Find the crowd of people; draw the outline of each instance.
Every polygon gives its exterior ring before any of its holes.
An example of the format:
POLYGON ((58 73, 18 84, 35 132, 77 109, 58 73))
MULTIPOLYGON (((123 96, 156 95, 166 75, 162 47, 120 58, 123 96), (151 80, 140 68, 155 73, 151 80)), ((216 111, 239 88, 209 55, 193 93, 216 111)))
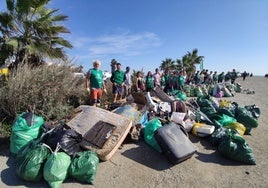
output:
MULTIPOLYGON (((181 90, 183 91, 185 84, 215 84, 225 82, 230 82, 234 84, 238 74, 235 69, 226 73, 222 72, 219 74, 215 71, 210 71, 206 69, 201 71, 197 71, 191 76, 187 75, 186 71, 168 70, 167 68, 162 74, 157 67, 154 73, 150 70, 145 76, 141 71, 137 72, 133 80, 133 75, 129 66, 126 67, 125 71, 122 70, 122 65, 119 63, 117 63, 110 79, 113 85, 112 88, 113 97, 112 102, 114 103, 118 100, 122 100, 123 97, 127 97, 132 91, 139 92, 147 92, 151 91, 155 87, 161 87, 163 91, 167 93, 176 90, 181 90)), ((91 104, 94 106, 99 106, 101 101, 102 93, 105 88, 105 85, 103 79, 103 73, 100 68, 101 62, 97 60, 93 62, 93 68, 89 69, 87 73, 86 80, 86 87, 89 93, 90 97, 91 104)), ((244 81, 248 74, 245 70, 241 75, 244 81)))

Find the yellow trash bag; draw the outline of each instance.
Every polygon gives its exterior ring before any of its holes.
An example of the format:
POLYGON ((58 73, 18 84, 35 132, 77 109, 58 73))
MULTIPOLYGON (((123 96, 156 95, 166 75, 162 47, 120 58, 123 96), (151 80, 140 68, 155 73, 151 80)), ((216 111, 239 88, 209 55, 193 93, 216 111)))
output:
POLYGON ((238 122, 234 122, 232 123, 231 123, 225 126, 227 128, 229 128, 235 130, 239 133, 239 135, 243 136, 246 130, 246 127, 242 124, 238 122))
POLYGON ((232 107, 231 101, 225 100, 220 100, 219 103, 219 107, 228 107, 226 108, 232 107))

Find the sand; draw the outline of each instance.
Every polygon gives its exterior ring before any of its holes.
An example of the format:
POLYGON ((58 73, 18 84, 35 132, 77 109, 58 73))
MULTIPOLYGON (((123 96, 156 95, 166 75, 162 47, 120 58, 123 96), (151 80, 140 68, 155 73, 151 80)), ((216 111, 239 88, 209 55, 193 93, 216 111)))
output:
MULTIPOLYGON (((261 115, 259 119, 259 126, 251 131, 251 135, 245 135, 244 138, 253 150, 257 164, 255 165, 247 165, 233 161, 222 156, 209 142, 207 138, 201 138, 190 135, 190 139, 198 149, 198 152, 189 159, 177 165, 171 165, 165 157, 155 151, 143 141, 136 144, 124 144, 122 149, 118 150, 110 161, 102 162, 99 165, 96 177, 93 185, 81 184, 76 181, 69 180, 61 185, 62 188, 77 187, 84 187, 107 188, 118 187, 122 188, 137 187, 174 187, 195 188, 211 187, 228 188, 233 187, 237 188, 252 187, 268 187, 268 134, 268 78, 260 77, 249 77, 244 81, 240 78, 236 81, 241 84, 244 89, 250 89, 255 91, 255 94, 249 94, 237 93, 234 97, 225 99, 237 102, 240 106, 256 104, 261 110, 261 115)), ((48 187, 48 184, 44 181, 33 183, 20 180, 15 174, 14 158, 10 157, 9 150, 7 144, 0 143, 0 164, 1 178, 0 187, 48 187)))

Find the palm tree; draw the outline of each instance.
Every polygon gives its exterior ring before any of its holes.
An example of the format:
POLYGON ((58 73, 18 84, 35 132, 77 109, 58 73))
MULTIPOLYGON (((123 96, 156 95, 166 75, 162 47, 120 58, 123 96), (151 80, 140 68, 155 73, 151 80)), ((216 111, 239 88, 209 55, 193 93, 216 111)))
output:
POLYGON ((176 59, 176 63, 178 64, 175 65, 175 69, 179 71, 182 71, 184 68, 184 62, 183 64, 182 60, 178 59, 176 59))
POLYGON ((187 77, 190 78, 196 71, 196 64, 199 64, 203 62, 204 56, 198 56, 198 49, 193 49, 193 51, 191 52, 187 52, 187 54, 183 56, 181 60, 179 59, 177 59, 177 63, 176 68, 179 70, 185 70, 187 73, 187 77))
POLYGON ((64 47, 68 48, 72 48, 72 45, 59 34, 70 33, 68 29, 63 26, 57 25, 57 22, 66 21, 68 17, 60 14, 54 14, 59 10, 55 9, 49 9, 45 7, 50 0, 6 0, 7 12, 0 13, 0 46, 1 52, 3 49, 5 53, 0 55, 0 65, 5 63, 5 59, 12 57, 17 64, 26 62, 39 63, 46 58, 66 60, 67 55, 63 49, 64 47))
POLYGON ((187 55, 189 60, 189 64, 190 66, 194 66, 194 69, 196 69, 195 66, 197 64, 199 64, 203 61, 204 57, 205 56, 198 56, 198 49, 193 49, 192 53, 188 52, 187 55))
POLYGON ((165 58, 167 59, 163 60, 160 66, 160 69, 165 71, 166 70, 172 70, 176 68, 175 63, 175 61, 170 58, 165 58))

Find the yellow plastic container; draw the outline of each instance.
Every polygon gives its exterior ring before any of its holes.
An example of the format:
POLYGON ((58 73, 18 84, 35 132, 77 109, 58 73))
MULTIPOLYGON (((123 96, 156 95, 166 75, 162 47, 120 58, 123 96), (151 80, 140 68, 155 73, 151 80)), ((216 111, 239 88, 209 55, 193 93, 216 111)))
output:
POLYGON ((208 136, 212 134, 214 132, 215 128, 213 125, 209 125, 201 123, 196 123, 193 125, 192 132, 193 134, 197 136, 202 137, 208 136))
POLYGON ((0 74, 3 74, 4 75, 6 80, 8 80, 9 69, 7 68, 1 68, 0 70, 0 74))

